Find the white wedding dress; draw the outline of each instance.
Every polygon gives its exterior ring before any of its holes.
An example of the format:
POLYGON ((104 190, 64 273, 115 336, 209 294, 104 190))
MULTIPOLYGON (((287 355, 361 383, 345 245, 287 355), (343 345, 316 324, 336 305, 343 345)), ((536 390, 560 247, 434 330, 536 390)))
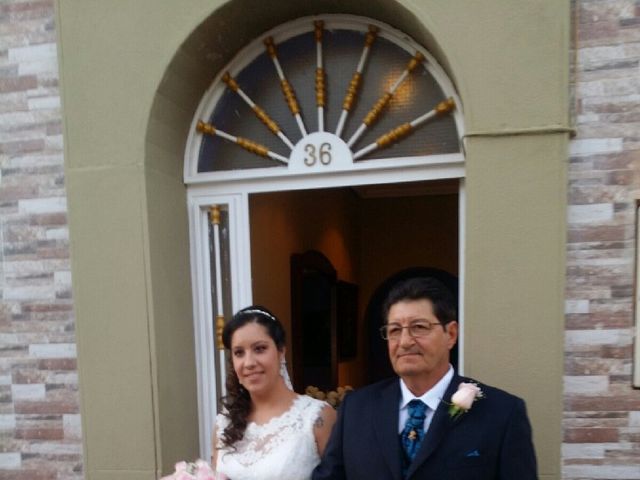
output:
POLYGON ((221 448, 221 434, 228 424, 228 418, 219 413, 216 418, 217 443, 220 448, 217 453, 216 471, 224 474, 232 480, 307 480, 311 478, 311 472, 320 461, 313 430, 315 422, 326 403, 304 395, 299 395, 288 410, 281 415, 273 418, 265 424, 248 423, 243 439, 235 443, 235 448, 221 448))

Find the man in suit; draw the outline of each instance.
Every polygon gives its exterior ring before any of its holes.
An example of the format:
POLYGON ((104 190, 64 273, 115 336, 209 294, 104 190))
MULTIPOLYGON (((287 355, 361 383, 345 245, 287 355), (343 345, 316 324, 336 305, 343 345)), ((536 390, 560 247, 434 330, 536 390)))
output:
POLYGON ((418 479, 441 480, 537 480, 537 470, 529 420, 522 400, 506 392, 459 376, 449 363, 449 353, 457 340, 458 328, 454 298, 441 283, 430 278, 404 280, 391 290, 383 307, 386 322, 381 331, 388 344, 388 353, 394 370, 398 376, 360 389, 346 396, 340 408, 337 420, 320 464, 313 472, 312 480, 418 479), (482 390, 476 394, 470 386, 472 403, 458 407, 451 401, 461 383, 473 383, 482 390))

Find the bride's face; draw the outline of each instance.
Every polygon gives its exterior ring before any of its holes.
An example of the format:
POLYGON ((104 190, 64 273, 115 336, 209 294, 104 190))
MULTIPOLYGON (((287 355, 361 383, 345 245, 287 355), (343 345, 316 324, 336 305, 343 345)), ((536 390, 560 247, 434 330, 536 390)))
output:
POLYGON ((235 330, 231 339, 231 350, 234 369, 240 382, 251 394, 262 393, 276 386, 281 379, 280 374, 280 362, 285 352, 278 351, 276 344, 269 335, 265 327, 257 323, 249 323, 235 330))

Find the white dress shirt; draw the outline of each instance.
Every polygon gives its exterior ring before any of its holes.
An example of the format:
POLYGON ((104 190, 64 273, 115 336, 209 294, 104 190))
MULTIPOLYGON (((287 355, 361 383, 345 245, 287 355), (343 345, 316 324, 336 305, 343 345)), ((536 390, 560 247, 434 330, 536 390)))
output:
POLYGON ((436 409, 442 400, 451 381, 454 373, 451 364, 446 374, 430 389, 421 396, 417 397, 409 390, 402 379, 400 379, 401 399, 399 411, 399 419, 398 430, 401 434, 409 416, 408 409, 409 402, 415 399, 421 400, 429 407, 426 411, 426 417, 424 423, 424 432, 427 432, 436 409))

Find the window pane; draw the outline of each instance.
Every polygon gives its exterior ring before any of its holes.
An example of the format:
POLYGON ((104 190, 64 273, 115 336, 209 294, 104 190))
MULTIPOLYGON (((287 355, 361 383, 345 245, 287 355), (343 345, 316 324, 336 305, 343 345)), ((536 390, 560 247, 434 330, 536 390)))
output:
MULTIPOLYGON (((359 31, 326 29, 324 33, 323 53, 327 90, 325 113, 325 130, 332 132, 336 130, 346 89, 360 59, 364 43, 365 33, 359 31)), ((352 148, 354 152, 375 141, 378 137, 405 122, 409 122, 429 111, 446 98, 437 83, 424 67, 418 67, 401 85, 378 122, 365 132, 352 148)), ((399 46, 379 36, 372 46, 357 101, 349 116, 342 136, 345 141, 350 138, 375 103, 403 72, 412 55, 399 46)), ((315 89, 316 47, 313 32, 309 31, 277 45, 278 57, 284 73, 296 92, 307 133, 318 131, 315 89)), ((236 78, 240 88, 278 123, 286 136, 295 144, 301 139, 302 135, 284 99, 277 74, 271 59, 263 51, 236 78)), ((255 116, 251 109, 237 94, 226 89, 222 95, 208 121, 217 128, 235 136, 241 136, 262 144, 278 154, 289 157, 290 149, 283 141, 269 131, 255 116)), ((389 148, 375 151, 359 160, 452 153, 459 151, 458 136, 452 115, 445 115, 432 120, 389 148)), ((281 163, 260 157, 218 137, 204 136, 199 157, 199 172, 271 167, 285 168, 281 163)))

